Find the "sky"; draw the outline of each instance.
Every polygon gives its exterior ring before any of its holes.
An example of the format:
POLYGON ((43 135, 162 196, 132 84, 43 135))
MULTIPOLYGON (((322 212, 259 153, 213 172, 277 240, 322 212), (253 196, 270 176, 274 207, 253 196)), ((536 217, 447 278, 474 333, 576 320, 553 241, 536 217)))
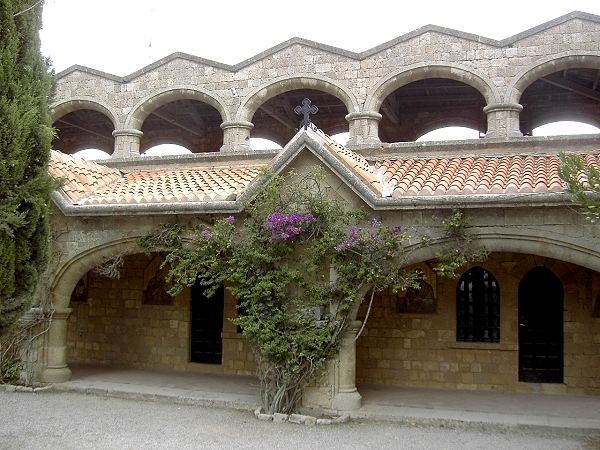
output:
POLYGON ((600 0, 572 0, 568 2, 508 0, 500 1, 404 1, 306 0, 291 1, 257 0, 201 1, 195 0, 45 0, 42 35, 42 53, 50 57, 57 73, 76 63, 123 77, 173 52, 180 51, 227 64, 238 63, 292 37, 301 37, 355 52, 364 51, 429 23, 498 39, 503 39, 572 11, 577 10, 600 15, 600 0))

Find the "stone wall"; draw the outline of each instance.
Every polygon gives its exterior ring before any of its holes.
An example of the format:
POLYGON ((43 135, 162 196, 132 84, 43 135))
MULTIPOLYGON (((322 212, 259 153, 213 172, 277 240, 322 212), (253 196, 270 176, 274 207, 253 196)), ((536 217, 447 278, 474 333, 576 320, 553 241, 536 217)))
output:
MULTIPOLYGON (((389 293, 376 297, 366 328, 357 343, 357 384, 383 384, 424 387, 516 391, 539 391, 559 393, 600 393, 600 318, 593 318, 595 303, 600 301, 600 274, 578 266, 542 257, 507 253, 495 253, 480 265, 494 274, 499 284, 501 299, 501 326, 499 343, 456 342, 456 280, 437 278, 437 312, 433 314, 409 314, 396 312, 396 295, 389 293), (520 279, 531 269, 540 265, 548 268, 561 279, 564 289, 564 384, 523 383, 518 381, 518 287, 520 279)), ((364 318, 367 306, 363 303, 358 318, 364 318)))
POLYGON ((210 372, 238 374, 254 374, 253 356, 247 342, 227 318, 235 315, 235 303, 227 290, 225 297, 223 332, 223 361, 221 365, 190 363, 190 306, 191 294, 189 289, 174 298, 172 305, 161 305, 143 304, 144 286, 144 273, 153 259, 145 255, 137 254, 125 258, 125 263, 119 280, 107 279, 91 271, 87 274, 88 290, 86 301, 71 301, 72 312, 68 320, 67 350, 69 364, 78 363, 183 370, 196 370, 210 372))
POLYGON ((526 87, 537 79, 550 73, 570 68, 598 68, 600 53, 600 25, 597 16, 574 12, 507 39, 499 41, 433 26, 428 26, 361 53, 355 53, 300 39, 293 39, 234 66, 227 65, 184 54, 172 54, 124 78, 77 65, 58 74, 53 114, 55 120, 68 111, 85 108, 102 112, 113 122, 117 135, 115 156, 129 157, 127 146, 131 144, 117 138, 127 132, 140 130, 143 122, 151 110, 176 99, 195 99, 209 104, 219 111, 225 133, 223 137, 226 149, 237 149, 250 134, 252 116, 259 106, 272 97, 294 89, 316 89, 336 96, 346 104, 352 145, 357 146, 379 142, 376 131, 381 102, 394 90, 411 82, 428 78, 448 78, 471 85, 483 95, 487 106, 489 138, 520 136, 518 118, 520 96, 526 87))

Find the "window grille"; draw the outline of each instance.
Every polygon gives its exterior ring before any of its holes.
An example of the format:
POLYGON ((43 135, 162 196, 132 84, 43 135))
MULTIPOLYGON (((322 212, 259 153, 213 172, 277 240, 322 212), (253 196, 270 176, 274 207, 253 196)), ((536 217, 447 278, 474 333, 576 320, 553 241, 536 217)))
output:
POLYGON ((456 295, 456 314, 457 326, 456 337, 457 341, 476 342, 500 342, 500 295, 498 282, 490 272, 480 267, 473 267, 465 272, 458 281, 456 295))

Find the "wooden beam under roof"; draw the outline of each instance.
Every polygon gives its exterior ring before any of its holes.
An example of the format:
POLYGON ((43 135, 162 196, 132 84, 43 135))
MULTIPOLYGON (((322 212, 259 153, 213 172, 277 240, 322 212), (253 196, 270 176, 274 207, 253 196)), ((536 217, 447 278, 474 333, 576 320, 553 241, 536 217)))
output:
POLYGON ((541 78, 540 80, 546 83, 575 93, 587 98, 600 102, 600 93, 594 90, 578 84, 572 81, 564 79, 560 81, 556 81, 548 78, 541 78))

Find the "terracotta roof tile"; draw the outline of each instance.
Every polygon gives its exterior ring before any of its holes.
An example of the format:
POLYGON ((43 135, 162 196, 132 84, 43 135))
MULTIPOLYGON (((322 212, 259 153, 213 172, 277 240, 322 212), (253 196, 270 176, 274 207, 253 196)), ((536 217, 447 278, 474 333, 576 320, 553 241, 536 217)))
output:
POLYGON ((201 202, 232 201, 247 188, 250 182, 260 174, 262 166, 240 166, 238 167, 218 167, 142 170, 129 173, 113 183, 98 190, 92 195, 82 199, 79 203, 88 205, 99 204, 127 204, 160 203, 201 202))
MULTIPOLYGON (((474 194, 478 195, 501 194, 559 192, 564 191, 564 184, 557 173, 560 163, 558 155, 506 155, 502 156, 438 158, 412 158, 380 161, 375 169, 382 172, 387 182, 394 185, 393 196, 412 195, 428 196, 433 195, 449 195, 474 194)), ((586 163, 600 169, 600 153, 582 155, 586 163)))
POLYGON ((375 167, 370 165, 367 159, 335 141, 328 135, 314 125, 310 124, 311 130, 315 132, 320 138, 323 143, 331 153, 335 155, 343 164, 351 170, 376 192, 381 195, 386 187, 381 182, 383 177, 375 170, 375 167))
POLYGON ((49 173, 56 178, 62 178, 65 182, 61 189, 74 205, 95 205, 198 202, 233 201, 259 175, 264 165, 225 167, 221 166, 207 167, 160 168, 149 170, 140 170, 124 173, 118 170, 52 150, 49 166, 49 173))
POLYGON ((56 151, 52 150, 48 169, 51 176, 58 179, 63 179, 64 183, 61 188, 63 192, 72 202, 76 202, 80 199, 105 186, 120 178, 122 174, 119 170, 111 168, 89 161, 78 158, 56 151))

